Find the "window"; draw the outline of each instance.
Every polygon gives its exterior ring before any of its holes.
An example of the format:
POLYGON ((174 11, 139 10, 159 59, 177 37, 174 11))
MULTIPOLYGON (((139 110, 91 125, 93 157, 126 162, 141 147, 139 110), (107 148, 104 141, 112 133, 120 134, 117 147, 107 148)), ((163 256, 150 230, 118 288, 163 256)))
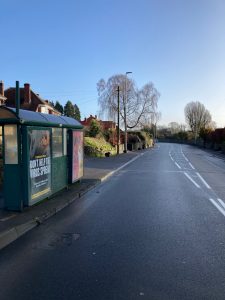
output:
POLYGON ((62 156, 63 145, 62 140, 62 129, 60 128, 52 128, 52 143, 53 153, 53 157, 58 157, 62 156))
POLYGON ((18 164, 18 152, 17 133, 17 125, 5 125, 4 128, 4 133, 5 151, 5 164, 18 164))

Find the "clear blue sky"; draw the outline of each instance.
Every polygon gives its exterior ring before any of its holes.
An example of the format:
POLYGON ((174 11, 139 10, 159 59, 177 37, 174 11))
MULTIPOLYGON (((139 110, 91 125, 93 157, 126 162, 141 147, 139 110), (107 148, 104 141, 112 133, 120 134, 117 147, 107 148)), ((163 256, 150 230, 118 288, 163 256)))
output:
POLYGON ((68 100, 79 105, 83 117, 92 114, 96 114, 98 110, 96 84, 100 78, 106 79, 114 74, 132 71, 131 75, 139 87, 152 80, 161 95, 159 102, 159 109, 162 113, 161 124, 167 124, 172 121, 184 122, 184 106, 191 101, 201 101, 210 111, 213 118, 219 126, 225 126, 225 0, 64 0, 0 0, 1 14, 0 80, 4 81, 6 87, 15 85, 15 81, 19 79, 21 86, 26 82, 31 83, 31 88, 45 99, 58 100, 63 104, 68 100))

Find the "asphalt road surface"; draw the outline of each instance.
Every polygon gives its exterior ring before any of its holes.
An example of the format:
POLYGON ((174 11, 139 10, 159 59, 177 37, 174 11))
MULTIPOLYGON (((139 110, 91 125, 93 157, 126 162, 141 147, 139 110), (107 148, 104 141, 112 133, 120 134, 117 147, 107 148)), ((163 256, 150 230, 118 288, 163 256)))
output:
POLYGON ((93 300, 148 299, 225 299, 225 162, 211 154, 190 146, 173 144, 160 144, 153 150, 147 151, 139 158, 118 172, 103 184, 88 193, 84 197, 4 249, 0 253, 0 300, 24 299, 49 299, 89 299, 93 300))

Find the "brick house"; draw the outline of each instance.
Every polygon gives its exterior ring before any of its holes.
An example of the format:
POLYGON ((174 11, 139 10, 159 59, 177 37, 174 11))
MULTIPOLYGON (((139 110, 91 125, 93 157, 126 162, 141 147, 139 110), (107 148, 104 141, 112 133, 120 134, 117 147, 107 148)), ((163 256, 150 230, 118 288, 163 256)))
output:
MULTIPOLYGON (((99 122, 101 126, 103 131, 110 131, 110 134, 109 141, 112 145, 116 145, 117 143, 117 126, 115 122, 111 121, 103 121, 98 119, 96 115, 95 116, 91 115, 87 118, 86 118, 82 121, 79 122, 84 126, 84 127, 89 128, 90 124, 92 120, 95 120, 99 122)), ((124 135, 122 130, 120 130, 120 143, 124 143, 124 135)))
POLYGON ((81 124, 86 127, 89 127, 92 120, 95 120, 99 122, 103 130, 116 129, 116 123, 112 121, 103 121, 98 119, 96 115, 94 116, 90 115, 87 119, 86 117, 83 121, 80 121, 81 124))
MULTIPOLYGON (((31 111, 44 113, 57 115, 61 115, 61 113, 56 110, 49 102, 49 101, 43 99, 30 88, 30 84, 29 83, 25 83, 23 88, 20 88, 20 108, 22 109, 29 110, 31 111)), ((6 99, 5 101, 4 99, 4 104, 9 107, 16 107, 15 103, 16 89, 15 87, 11 87, 5 90, 3 95, 6 99)))

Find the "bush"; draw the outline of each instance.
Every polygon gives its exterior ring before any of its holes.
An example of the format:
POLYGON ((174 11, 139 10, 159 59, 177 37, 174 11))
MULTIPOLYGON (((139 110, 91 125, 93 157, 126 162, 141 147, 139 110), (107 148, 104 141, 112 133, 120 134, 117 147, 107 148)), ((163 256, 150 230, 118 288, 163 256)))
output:
POLYGON ((128 143, 132 143, 132 144, 140 142, 140 138, 135 134, 130 134, 129 132, 128 137, 128 143))
POLYGON ((85 145, 84 148, 84 154, 88 156, 95 157, 101 157, 102 155, 101 156, 101 151, 98 150, 98 149, 88 145, 85 145))
POLYGON ((102 131, 100 123, 96 120, 92 119, 90 123, 89 134, 90 137, 95 137, 99 134, 103 132, 102 131))
POLYGON ((116 154, 116 150, 112 145, 108 143, 102 138, 85 137, 84 142, 84 153, 89 156, 101 157, 105 157, 105 153, 110 153, 110 155, 112 155, 116 154))
POLYGON ((145 149, 145 148, 153 145, 153 141, 152 134, 143 130, 139 131, 130 131, 128 135, 128 143, 133 143, 131 144, 140 143, 142 144, 142 148, 145 149))

